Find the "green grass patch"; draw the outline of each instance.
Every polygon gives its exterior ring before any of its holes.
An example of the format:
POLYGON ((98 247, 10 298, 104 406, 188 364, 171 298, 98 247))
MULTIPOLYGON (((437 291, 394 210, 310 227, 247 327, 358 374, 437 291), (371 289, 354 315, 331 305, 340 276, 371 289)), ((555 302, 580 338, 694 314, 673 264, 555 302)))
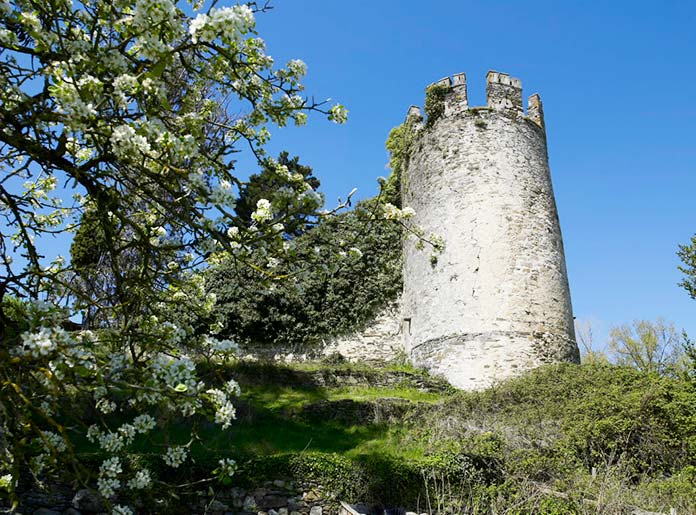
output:
POLYGON ((449 396, 438 392, 433 392, 423 391, 416 388, 406 386, 404 387, 381 388, 359 387, 344 387, 327 390, 328 400, 336 400, 351 399, 355 401, 366 401, 393 398, 408 400, 412 402, 418 402, 433 403, 441 401, 449 396))

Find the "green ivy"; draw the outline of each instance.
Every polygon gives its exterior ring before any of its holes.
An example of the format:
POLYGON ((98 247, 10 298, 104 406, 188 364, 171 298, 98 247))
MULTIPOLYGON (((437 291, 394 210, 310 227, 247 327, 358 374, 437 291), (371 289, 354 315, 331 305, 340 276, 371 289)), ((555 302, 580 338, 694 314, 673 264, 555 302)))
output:
POLYGON ((207 288, 217 296, 217 313, 223 326, 222 336, 234 338, 243 343, 284 345, 289 348, 319 343, 324 337, 349 333, 362 328, 384 307, 397 298, 402 288, 401 267, 401 227, 379 216, 379 204, 373 200, 359 203, 354 210, 324 220, 312 229, 292 240, 298 258, 292 263, 280 265, 276 271, 280 275, 288 275, 292 280, 280 283, 273 289, 254 287, 261 283, 256 276, 261 273, 248 266, 240 266, 231 259, 207 271, 207 288), (358 248, 363 255, 359 257, 349 251, 353 247, 358 248))
POLYGON ((416 132, 412 122, 407 121, 402 124, 393 128, 390 132, 386 142, 386 147, 390 155, 390 164, 391 174, 382 187, 382 194, 386 201, 391 203, 400 208, 401 206, 401 192, 402 188, 407 189, 408 185, 406 180, 405 171, 416 137, 416 132))
POLYGON ((450 89, 448 86, 435 84, 427 88, 424 108, 427 118, 425 126, 428 128, 434 125, 437 120, 441 118, 444 113, 445 107, 445 98, 450 89))

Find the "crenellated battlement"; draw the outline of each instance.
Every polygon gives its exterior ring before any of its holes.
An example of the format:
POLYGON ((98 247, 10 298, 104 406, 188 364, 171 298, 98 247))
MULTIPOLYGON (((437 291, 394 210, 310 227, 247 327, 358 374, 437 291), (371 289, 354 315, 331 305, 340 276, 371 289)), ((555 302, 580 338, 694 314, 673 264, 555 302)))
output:
POLYGON ((407 113, 406 119, 408 120, 412 120, 417 122, 421 122, 423 120, 423 116, 421 112, 421 110, 419 106, 411 105, 407 113))
POLYGON ((514 115, 523 115, 522 90, 522 85, 519 79, 513 78, 506 74, 493 71, 489 71, 486 77, 487 81, 486 94, 488 107, 495 110, 507 112, 514 115))
MULTIPOLYGON (((525 116, 522 97, 522 84, 520 79, 514 78, 507 74, 495 71, 489 71, 486 77, 487 83, 486 88, 487 108, 514 118, 525 116)), ((467 90, 467 81, 465 73, 459 73, 449 77, 443 78, 431 84, 426 88, 426 92, 432 87, 447 88, 447 92, 444 96, 444 106, 443 115, 447 117, 466 112, 469 108, 467 90)), ((545 125, 541 100, 539 95, 535 93, 528 99, 527 118, 543 129, 545 125)), ((420 109, 412 105, 406 118, 412 116, 412 110, 416 109, 422 120, 420 109)))
POLYGON ((528 118, 533 121, 543 129, 545 128, 544 116, 542 102, 539 94, 535 93, 529 97, 528 101, 527 114, 528 118))

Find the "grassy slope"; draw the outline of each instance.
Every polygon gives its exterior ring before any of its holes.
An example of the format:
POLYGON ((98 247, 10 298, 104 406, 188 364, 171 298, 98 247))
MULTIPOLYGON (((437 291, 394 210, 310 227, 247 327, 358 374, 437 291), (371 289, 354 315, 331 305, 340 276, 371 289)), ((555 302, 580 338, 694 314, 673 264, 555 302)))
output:
POLYGON ((364 366, 324 365, 314 363, 292 366, 242 365, 243 370, 232 368, 228 374, 239 379, 243 390, 237 421, 225 436, 221 435, 214 441, 231 446, 239 455, 252 455, 310 451, 341 454, 350 457, 372 453, 384 453, 407 457, 421 457, 425 449, 418 445, 404 443, 408 432, 405 424, 392 419, 391 423, 367 423, 363 420, 355 420, 351 424, 351 412, 363 413, 387 398, 386 403, 402 400, 415 408, 424 403, 438 403, 452 395, 451 390, 439 391, 424 391, 405 380, 399 385, 384 387, 369 386, 371 376, 387 373, 399 373, 420 378, 422 374, 406 367, 392 367, 379 371, 364 366), (345 373, 358 378, 359 384, 342 386, 320 386, 313 383, 311 374, 318 371, 329 375, 345 373), (304 411, 312 405, 322 405, 327 416, 313 416, 304 411), (285 375, 289 371, 300 376, 299 384, 291 385, 294 377, 285 375), (332 416, 333 409, 339 410, 342 416, 332 416))
MULTIPOLYGON (((667 512, 672 505, 685 513, 696 512, 696 388, 689 381, 646 375, 630 369, 607 366, 549 366, 482 392, 468 393, 434 387, 430 392, 414 386, 421 373, 399 367, 376 371, 363 366, 309 364, 292 367, 259 366, 235 371, 243 384, 243 402, 247 405, 229 436, 229 445, 242 455, 266 455, 316 453, 333 453, 368 466, 372 473, 389 472, 400 463, 415 464, 416 470, 444 470, 461 483, 461 470, 457 468, 457 456, 464 456, 480 470, 468 475, 483 486, 499 485, 492 496, 489 491, 476 493, 482 500, 468 501, 490 505, 492 497, 514 498, 520 487, 536 489, 532 499, 542 489, 570 492, 570 500, 541 495, 530 510, 543 513, 581 513, 581 498, 599 500, 604 513, 619 513, 622 503, 667 512), (342 410, 354 410, 394 403, 408 406, 384 422, 350 422, 350 416, 341 418, 342 410), (359 377, 360 383, 348 386, 311 384, 319 376, 359 377), (403 380, 398 386, 378 387, 379 374, 402 374, 403 380), (323 405, 320 417, 306 417, 307 407, 323 405), (332 418, 332 406, 339 414, 332 418)), ((423 486, 424 478, 407 471, 403 475, 417 480, 423 486)), ((385 493, 377 488, 368 492, 379 499, 385 493)))
MULTIPOLYGON (((326 487, 342 499, 415 507, 425 496, 460 513, 591 513, 620 514, 626 504, 667 513, 672 506, 680 513, 696 513, 696 384, 692 381, 641 374, 631 369, 607 366, 547 366, 482 392, 459 392, 408 367, 396 366, 376 370, 367 366, 320 364, 284 365, 240 363, 230 367, 215 367, 203 372, 211 383, 235 377, 242 387, 237 419, 229 430, 222 433, 216 424, 203 424, 199 441, 192 446, 192 457, 201 471, 209 471, 221 457, 235 457, 241 465, 236 481, 248 485, 283 477, 326 487), (568 496, 562 499, 549 490, 568 496)), ((146 445, 185 444, 186 428, 173 424, 170 431, 158 433, 146 445)), ((195 466, 185 472, 195 476, 195 466)))

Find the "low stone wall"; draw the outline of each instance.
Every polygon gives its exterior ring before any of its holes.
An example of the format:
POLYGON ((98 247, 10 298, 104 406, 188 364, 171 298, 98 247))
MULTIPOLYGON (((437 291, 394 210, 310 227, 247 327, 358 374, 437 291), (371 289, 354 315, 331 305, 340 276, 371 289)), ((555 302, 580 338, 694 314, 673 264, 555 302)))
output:
MULTIPOLYGON (((246 489, 235 487, 217 490, 215 497, 210 497, 206 491, 197 492, 194 501, 182 501, 182 505, 175 512, 196 515, 328 515, 338 513, 339 502, 324 494, 317 488, 301 489, 294 482, 281 480, 267 481, 261 487, 246 489)), ((97 495, 88 489, 81 489, 77 491, 66 485, 52 484, 44 492, 33 488, 21 494, 21 505, 13 513, 25 515, 106 515, 106 508, 97 495)), ((151 509, 147 510, 141 506, 130 506, 134 513, 154 513, 151 509)), ((0 499, 0 512, 4 513, 10 506, 3 506, 0 499)))
POLYGON ((452 391, 452 387, 443 379, 416 372, 404 370, 395 370, 337 365, 327 365, 322 368, 314 370, 303 370, 280 366, 267 367, 262 363, 254 363, 242 362, 234 369, 232 376, 242 385, 256 385, 271 384, 279 386, 316 388, 321 387, 331 388, 338 387, 353 387, 360 386, 376 388, 387 388, 408 387, 417 389, 421 391, 442 392, 452 391))
POLYGON ((350 362, 385 363, 397 361, 404 356, 401 328, 401 302, 397 301, 382 310, 369 325, 362 330, 351 334, 338 337, 327 337, 323 344, 313 348, 301 348, 289 349, 284 347, 270 346, 242 346, 241 355, 243 359, 262 359, 288 363, 310 361, 314 361, 330 357, 339 357, 350 362))
POLYGON ((366 328, 353 334, 328 340, 322 351, 325 356, 339 354, 351 362, 392 362, 404 355, 402 336, 402 323, 401 306, 400 300, 383 309, 366 328))

